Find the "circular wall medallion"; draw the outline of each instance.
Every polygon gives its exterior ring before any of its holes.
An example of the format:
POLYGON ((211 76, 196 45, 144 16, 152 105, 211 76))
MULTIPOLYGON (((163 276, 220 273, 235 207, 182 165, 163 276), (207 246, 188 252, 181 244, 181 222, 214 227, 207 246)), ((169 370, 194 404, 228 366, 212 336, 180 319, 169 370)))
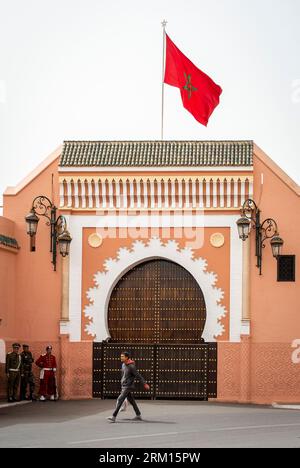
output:
POLYGON ((101 246, 103 240, 101 235, 97 233, 91 233, 88 238, 88 242, 90 246, 96 248, 101 246))
POLYGON ((210 241, 211 245, 217 248, 221 247, 223 246, 225 241, 224 236, 222 233, 213 233, 210 237, 210 241))

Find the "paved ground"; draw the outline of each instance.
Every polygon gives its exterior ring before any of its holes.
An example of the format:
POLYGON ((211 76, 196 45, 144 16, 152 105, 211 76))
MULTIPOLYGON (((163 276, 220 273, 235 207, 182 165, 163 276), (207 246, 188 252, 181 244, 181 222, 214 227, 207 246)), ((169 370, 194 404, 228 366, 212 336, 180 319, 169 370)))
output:
POLYGON ((275 409, 271 407, 228 405, 193 401, 138 401, 143 413, 144 421, 136 422, 130 420, 133 415, 131 407, 125 413, 121 413, 117 423, 113 424, 107 422, 105 418, 110 415, 114 400, 66 401, 40 403, 36 402, 18 406, 0 408, 0 447, 66 447, 70 448, 83 447, 150 447, 154 448, 195 447, 300 447, 300 410, 275 409))

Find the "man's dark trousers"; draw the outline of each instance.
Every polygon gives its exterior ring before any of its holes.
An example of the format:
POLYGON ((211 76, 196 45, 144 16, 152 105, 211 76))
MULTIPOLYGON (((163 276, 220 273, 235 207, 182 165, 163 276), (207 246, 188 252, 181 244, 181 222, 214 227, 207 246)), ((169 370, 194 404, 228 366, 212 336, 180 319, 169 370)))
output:
POLYGON ((132 394, 132 388, 122 387, 122 391, 117 400, 116 408, 113 414, 114 417, 116 417, 122 405, 126 398, 127 398, 128 402, 132 405, 137 416, 141 416, 141 413, 134 398, 132 394))
POLYGON ((34 392, 35 386, 33 373, 30 371, 24 371, 24 373, 21 377, 20 394, 20 398, 21 400, 25 400, 26 396, 27 387, 29 384, 30 396, 30 400, 32 397, 34 392))

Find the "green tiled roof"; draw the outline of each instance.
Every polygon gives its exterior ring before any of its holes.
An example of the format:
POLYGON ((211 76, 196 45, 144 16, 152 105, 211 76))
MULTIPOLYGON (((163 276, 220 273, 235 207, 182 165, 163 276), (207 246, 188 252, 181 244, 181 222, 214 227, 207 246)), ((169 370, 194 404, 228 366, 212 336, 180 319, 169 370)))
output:
POLYGON ((19 246, 16 239, 0 234, 0 244, 9 247, 17 249, 19 249, 19 246))
POLYGON ((60 166, 66 167, 85 166, 96 167, 111 166, 115 167, 138 166, 142 167, 177 166, 253 166, 253 141, 64 141, 62 152, 60 159, 60 166))

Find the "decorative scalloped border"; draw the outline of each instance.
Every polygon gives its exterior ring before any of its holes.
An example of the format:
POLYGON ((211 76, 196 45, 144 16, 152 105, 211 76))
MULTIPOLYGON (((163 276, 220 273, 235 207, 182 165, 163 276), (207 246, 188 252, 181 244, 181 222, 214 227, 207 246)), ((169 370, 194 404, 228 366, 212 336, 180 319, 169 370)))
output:
POLYGON ((174 240, 169 240, 164 244, 160 238, 152 237, 147 243, 140 240, 134 241, 130 249, 122 247, 118 251, 116 257, 107 259, 104 263, 104 269, 107 271, 98 271, 94 276, 95 287, 89 289, 86 294, 90 302, 84 309, 85 316, 89 318, 89 322, 86 326, 85 329, 88 334, 94 337, 94 341, 101 341, 109 337, 109 331, 107 317, 108 305, 112 291, 114 287, 122 276, 136 265, 147 260, 158 258, 164 258, 172 261, 180 265, 190 272, 199 285, 203 292, 206 305, 206 322, 202 337, 208 342, 216 341, 216 337, 221 336, 224 332, 224 325, 220 323, 220 319, 225 316, 227 312, 224 306, 219 302, 224 298, 224 293, 221 289, 216 287, 217 277, 216 273, 207 271, 207 261, 200 257, 195 259, 193 250, 189 248, 179 248, 179 244, 174 240))

